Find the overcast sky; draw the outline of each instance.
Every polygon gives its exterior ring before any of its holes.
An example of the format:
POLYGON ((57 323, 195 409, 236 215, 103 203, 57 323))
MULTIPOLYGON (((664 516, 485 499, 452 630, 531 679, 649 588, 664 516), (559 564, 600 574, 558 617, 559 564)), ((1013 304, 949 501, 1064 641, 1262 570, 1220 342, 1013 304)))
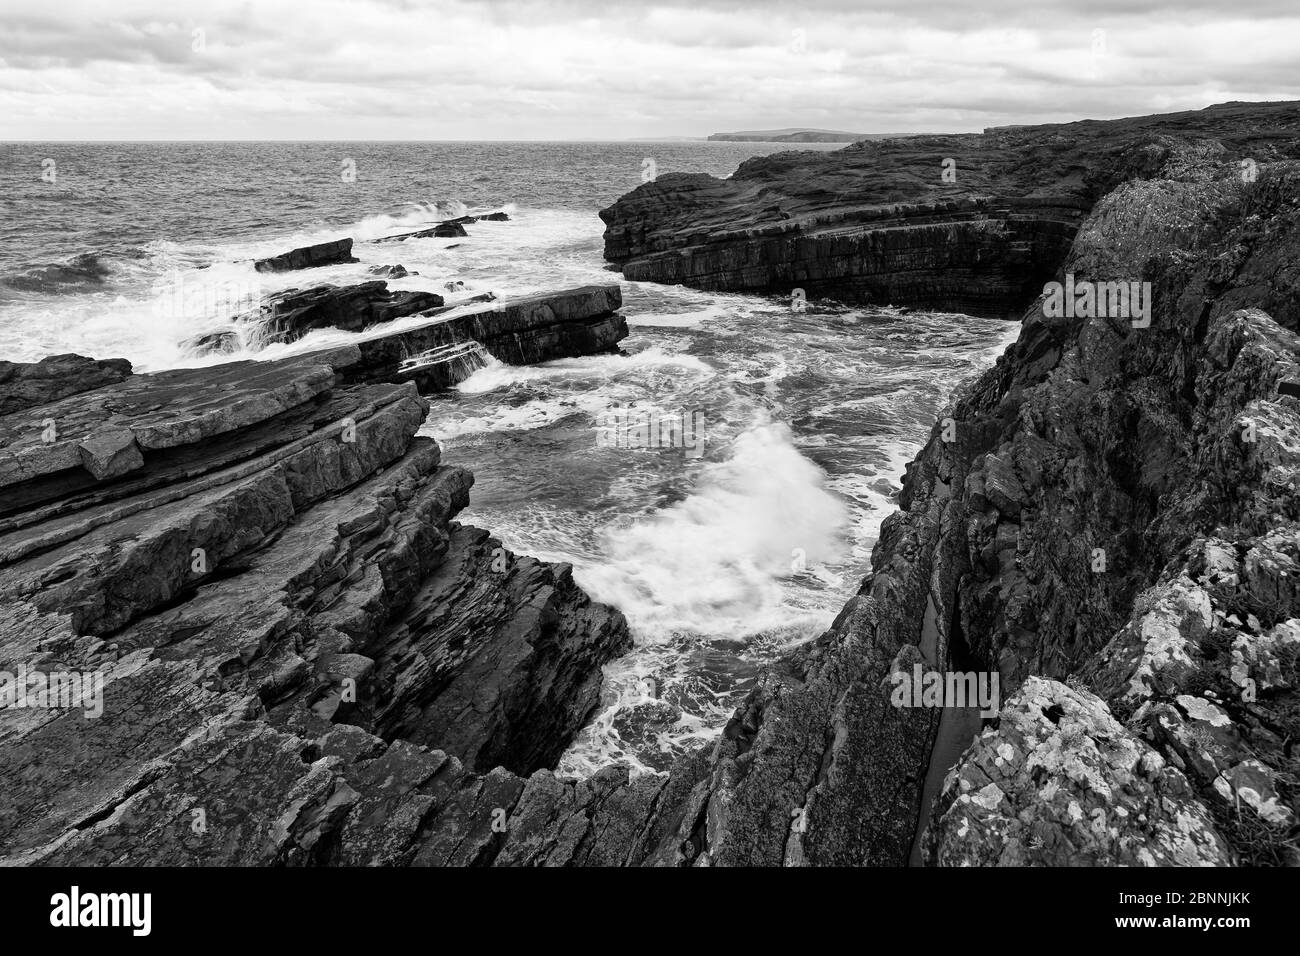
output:
POLYGON ((1067 3, 1060 0, 642 0, 85 0, 0 0, 0 139, 618 139, 802 126, 880 133, 977 130, 990 125, 1120 116, 1192 108, 1232 99, 1300 99, 1300 0, 1107 0, 1067 3))

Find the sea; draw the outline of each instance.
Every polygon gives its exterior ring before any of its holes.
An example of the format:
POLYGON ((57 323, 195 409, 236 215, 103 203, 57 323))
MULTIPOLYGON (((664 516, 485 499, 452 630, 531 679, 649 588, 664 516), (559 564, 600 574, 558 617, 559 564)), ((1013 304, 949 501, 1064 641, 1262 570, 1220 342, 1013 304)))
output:
POLYGON ((270 293, 317 283, 348 284, 372 279, 371 266, 400 264, 411 273, 389 288, 438 291, 451 305, 488 291, 504 297, 619 281, 630 332, 619 353, 514 368, 489 358, 456 389, 435 396, 423 432, 441 443, 444 460, 475 472, 471 504, 459 520, 488 528, 515 552, 569 563, 584 589, 627 614, 636 647, 606 667, 599 711, 562 758, 557 772, 580 777, 617 760, 641 772, 663 771, 680 753, 714 739, 764 667, 825 630, 865 575, 881 521, 895 507, 901 476, 955 386, 991 365, 1018 330, 1016 324, 968 316, 810 301, 802 312, 783 299, 626 281, 604 261, 600 210, 653 174, 682 171, 728 176, 749 157, 789 149, 837 149, 838 145, 699 142, 438 142, 0 143, 0 360, 30 361, 65 352, 130 359, 139 372, 283 356, 348 341, 353 333, 322 329, 288 346, 241 339, 233 354, 196 355, 193 337, 224 328, 270 293), (291 273, 258 275, 251 260, 350 235, 359 263, 291 273), (611 416, 622 414, 698 424, 698 448, 609 440, 611 416), (505 211, 509 221, 472 223, 465 238, 372 242, 459 215, 505 211))

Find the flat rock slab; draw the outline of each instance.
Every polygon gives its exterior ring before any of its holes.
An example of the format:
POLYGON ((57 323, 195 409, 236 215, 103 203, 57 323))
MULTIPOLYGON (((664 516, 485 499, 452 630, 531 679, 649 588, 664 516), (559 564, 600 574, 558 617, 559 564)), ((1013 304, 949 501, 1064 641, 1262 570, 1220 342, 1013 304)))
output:
POLYGON ((359 260, 352 256, 353 239, 348 238, 297 248, 275 256, 254 261, 254 267, 257 272, 280 272, 339 264, 353 263, 359 260))
POLYGON ((0 417, 0 487, 83 465, 83 444, 88 461, 99 462, 104 436, 129 431, 140 450, 157 450, 191 444, 271 418, 328 390, 335 380, 331 366, 295 360, 279 363, 237 362, 211 368, 176 370, 130 377, 118 384, 0 417))
POLYGON ((616 283, 498 301, 487 307, 450 314, 434 314, 426 321, 391 332, 373 329, 355 342, 361 358, 347 374, 409 378, 418 382, 422 388, 444 388, 458 381, 442 363, 422 367, 420 357, 467 341, 480 344, 491 356, 510 364, 530 364, 547 360, 616 351, 618 343, 628 334, 626 320, 616 311, 622 306, 621 289, 616 283))

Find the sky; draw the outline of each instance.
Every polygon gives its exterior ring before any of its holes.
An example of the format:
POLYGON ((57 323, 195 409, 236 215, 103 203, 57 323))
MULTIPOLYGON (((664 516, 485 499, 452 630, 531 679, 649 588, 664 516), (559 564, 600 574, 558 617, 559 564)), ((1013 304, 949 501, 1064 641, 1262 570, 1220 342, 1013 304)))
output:
POLYGON ((865 133, 965 132, 997 125, 1107 118, 1196 108, 1229 100, 1300 100, 1300 3, 1295 0, 1074 0, 785 0, 110 0, 0 0, 0 140, 570 140, 700 136, 732 130, 814 127, 865 133))

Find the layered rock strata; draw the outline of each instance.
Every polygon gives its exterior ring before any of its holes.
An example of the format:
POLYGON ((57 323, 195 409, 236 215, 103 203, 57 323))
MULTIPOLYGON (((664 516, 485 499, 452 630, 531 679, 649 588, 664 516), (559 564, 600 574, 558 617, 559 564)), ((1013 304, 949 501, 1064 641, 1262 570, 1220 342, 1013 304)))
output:
POLYGON ((430 409, 413 384, 373 381, 381 370, 351 347, 287 360, 133 376, 0 417, 0 668, 4 673, 0 753, 7 783, 0 801, 0 845, 4 862, 279 864, 468 861, 474 857, 473 815, 510 804, 514 777, 551 765, 597 705, 602 664, 631 643, 623 615, 586 597, 565 567, 511 554, 486 532, 454 522, 473 484, 468 471, 443 464, 435 442, 415 436, 430 409), (456 836, 445 847, 426 837, 435 830, 456 836))
POLYGON ((992 129, 981 135, 919 136, 862 141, 835 152, 797 151, 750 159, 725 181, 702 174, 667 174, 639 187, 600 213, 605 225, 605 255, 628 279, 682 284, 696 288, 798 297, 901 306, 1017 319, 1061 264, 1080 225, 1096 202, 1122 180, 1153 175, 1172 142, 1202 138, 1253 162, 1265 162, 1289 141, 1297 112, 1295 104, 1227 104, 1201 111, 1113 121, 992 129))
POLYGON ((423 291, 389 291, 385 280, 373 280, 344 287, 325 285, 302 290, 293 289, 273 295, 261 309, 257 321, 257 339, 265 343, 293 341, 316 329, 329 328, 357 332, 378 324, 413 315, 428 313, 444 305, 443 296, 423 291))

